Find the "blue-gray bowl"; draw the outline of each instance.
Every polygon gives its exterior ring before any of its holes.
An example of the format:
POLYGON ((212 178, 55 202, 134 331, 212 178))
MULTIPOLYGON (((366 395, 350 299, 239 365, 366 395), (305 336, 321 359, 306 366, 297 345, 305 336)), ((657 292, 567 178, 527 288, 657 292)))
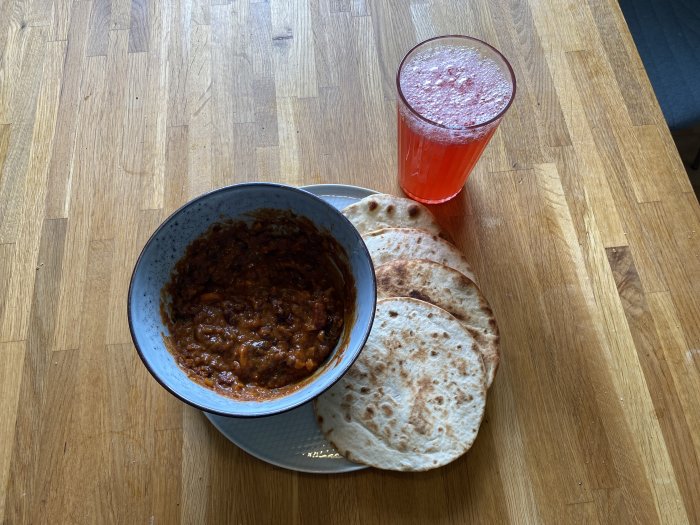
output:
POLYGON ((153 234, 144 247, 133 271, 128 296, 128 317, 133 342, 147 369, 162 386, 184 402, 205 411, 226 416, 247 417, 270 415, 292 409, 316 397, 334 384, 354 362, 365 343, 372 325, 376 303, 376 283, 371 258, 357 230, 338 210, 318 197, 298 188, 273 183, 249 183, 224 187, 201 196, 186 204, 170 216, 153 234), (223 219, 250 219, 245 215, 257 209, 274 209, 287 210, 311 220, 319 230, 333 236, 347 254, 348 267, 355 283, 355 300, 353 320, 345 325, 340 341, 333 352, 312 376, 304 380, 299 388, 281 397, 252 401, 236 399, 222 395, 191 380, 166 347, 162 336, 170 334, 161 316, 161 292, 170 278, 175 264, 183 256, 188 245, 214 223, 223 219))

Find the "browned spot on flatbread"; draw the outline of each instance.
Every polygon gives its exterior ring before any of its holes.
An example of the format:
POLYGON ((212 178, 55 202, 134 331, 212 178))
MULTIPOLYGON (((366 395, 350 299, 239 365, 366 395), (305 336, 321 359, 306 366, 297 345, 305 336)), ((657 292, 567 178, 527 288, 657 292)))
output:
POLYGON ((426 376, 418 381, 418 390, 414 398, 411 412, 409 416, 408 423, 413 426, 416 432, 420 434, 427 435, 430 431, 430 412, 427 406, 427 399, 430 394, 434 390, 431 382, 426 376))
POLYGON ((374 433, 379 435, 380 431, 380 430, 378 426, 375 422, 371 420, 366 420, 365 423, 366 427, 374 433))
POLYGON ((393 409, 387 404, 383 404, 381 407, 382 410, 385 416, 389 417, 393 415, 393 409))
POLYGON ((394 311, 389 311, 390 318, 391 317, 397 317, 398 315, 398 313, 394 311))
POLYGON ((370 200, 368 203, 368 208, 370 211, 374 211, 378 206, 378 203, 375 201, 374 200, 370 200))
POLYGON ((393 205, 390 204, 386 209, 387 214, 389 215, 393 214, 394 210, 395 209, 393 205))
POLYGON ((360 389, 360 393, 365 394, 369 393, 370 389, 367 387, 361 387, 360 389))
POLYGON ((455 400, 458 405, 463 403, 472 401, 473 397, 471 394, 468 394, 462 391, 461 389, 457 389, 455 400))
POLYGON ((401 261, 397 261, 394 266, 396 273, 400 280, 400 282, 402 282, 406 279, 407 275, 407 270, 405 262, 401 261))
POLYGON ((410 217, 413 218, 417 217, 420 213, 420 209, 417 205, 413 204, 409 206, 407 210, 410 217))
POLYGON ((381 289, 382 286, 383 287, 387 287, 389 286, 391 282, 390 278, 386 275, 382 273, 383 274, 379 274, 379 272, 377 272, 377 283, 381 289))
POLYGON ((418 290, 412 289, 414 290, 410 290, 408 295, 412 298, 421 300, 427 302, 431 302, 430 298, 418 290))
POLYGON ((444 403, 444 399, 443 396, 437 396, 435 399, 438 405, 442 405, 444 403))

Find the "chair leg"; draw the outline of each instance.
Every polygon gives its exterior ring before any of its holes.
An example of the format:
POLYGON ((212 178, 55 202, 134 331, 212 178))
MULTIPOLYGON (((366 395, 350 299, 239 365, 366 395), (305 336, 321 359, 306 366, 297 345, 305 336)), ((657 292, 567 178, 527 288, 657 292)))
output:
POLYGON ((691 163, 691 168, 694 170, 698 170, 699 167, 700 169, 700 148, 699 148, 694 160, 692 164, 691 163))

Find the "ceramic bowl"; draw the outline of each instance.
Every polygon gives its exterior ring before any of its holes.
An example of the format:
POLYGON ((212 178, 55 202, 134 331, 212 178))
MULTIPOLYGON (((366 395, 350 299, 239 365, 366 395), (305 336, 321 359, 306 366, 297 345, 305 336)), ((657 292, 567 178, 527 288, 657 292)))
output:
POLYGON ((265 416, 289 410, 311 400, 333 385, 350 367, 363 347, 371 329, 376 301, 376 284, 371 258, 357 230, 338 210, 318 197, 298 188, 272 183, 250 183, 224 187, 196 198, 172 214, 153 234, 144 247, 133 271, 128 298, 128 316, 132 339, 143 362, 149 371, 164 388, 183 401, 202 410, 219 415, 241 417, 265 416), (333 236, 345 252, 349 269, 355 284, 354 318, 346 324, 338 345, 320 368, 296 390, 282 397, 250 401, 239 400, 222 395, 191 380, 179 366, 164 344, 163 336, 169 331, 161 316, 161 292, 169 280, 175 264, 184 254, 187 246, 210 227, 212 223, 225 219, 250 219, 245 215, 257 209, 272 209, 287 210, 311 220, 318 229, 333 236))

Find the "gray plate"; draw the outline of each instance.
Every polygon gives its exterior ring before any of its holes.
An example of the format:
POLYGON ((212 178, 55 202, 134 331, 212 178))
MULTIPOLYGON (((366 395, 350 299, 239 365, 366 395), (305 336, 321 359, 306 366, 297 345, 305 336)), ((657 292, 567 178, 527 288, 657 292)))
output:
MULTIPOLYGON (((310 473, 341 473, 363 469, 367 467, 351 462, 341 456, 322 434, 317 425, 311 402, 279 415, 249 419, 233 418, 204 413, 213 425, 226 437, 235 444, 253 456, 274 465, 292 470, 310 473)), ((322 198, 339 209, 377 192, 368 189, 346 185, 323 184, 302 187, 306 190, 322 198)))

